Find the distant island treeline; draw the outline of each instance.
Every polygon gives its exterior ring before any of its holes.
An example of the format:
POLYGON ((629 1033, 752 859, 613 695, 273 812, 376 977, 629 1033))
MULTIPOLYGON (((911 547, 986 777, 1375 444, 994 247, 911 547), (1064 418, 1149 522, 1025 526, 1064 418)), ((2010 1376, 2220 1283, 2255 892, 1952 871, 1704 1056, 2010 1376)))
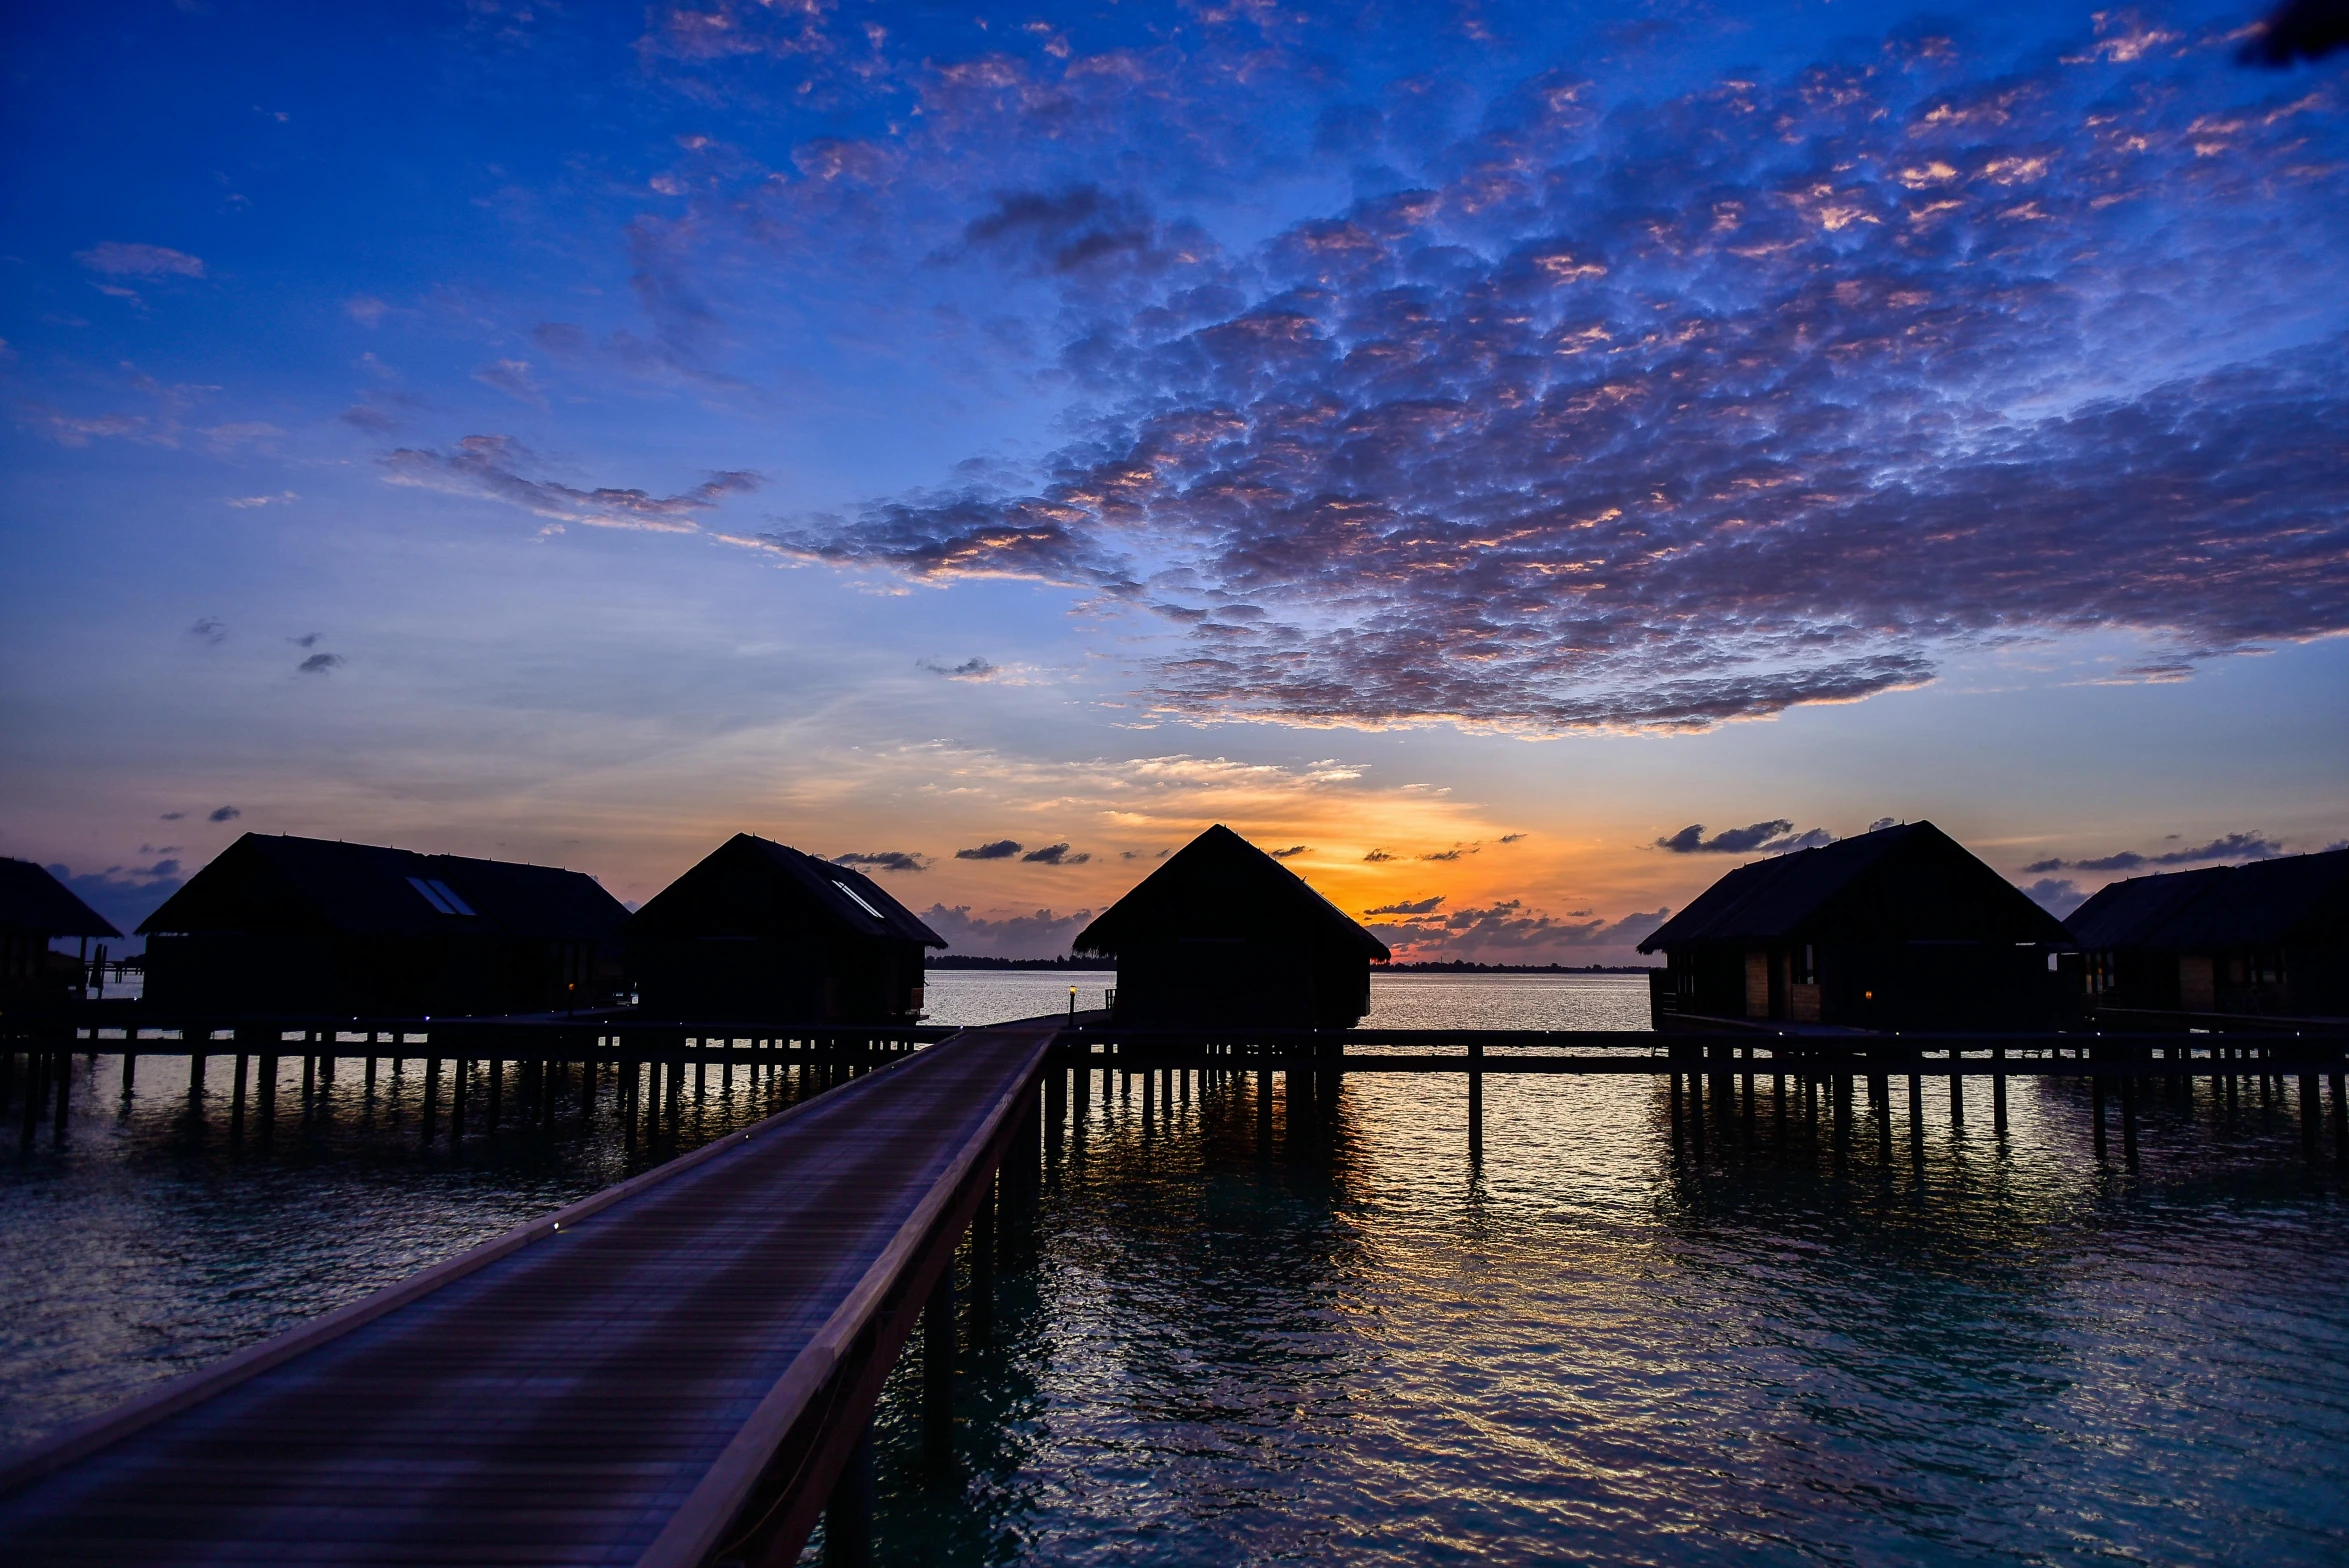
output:
MULTIPOLYGON (((1649 974, 1652 965, 1621 965, 1501 964, 1454 960, 1379 964, 1379 973, 1414 973, 1649 974)), ((1096 971, 1114 968, 1114 961, 1068 955, 1047 958, 1015 959, 974 955, 933 954, 925 958, 928 970, 1075 970, 1096 971)))

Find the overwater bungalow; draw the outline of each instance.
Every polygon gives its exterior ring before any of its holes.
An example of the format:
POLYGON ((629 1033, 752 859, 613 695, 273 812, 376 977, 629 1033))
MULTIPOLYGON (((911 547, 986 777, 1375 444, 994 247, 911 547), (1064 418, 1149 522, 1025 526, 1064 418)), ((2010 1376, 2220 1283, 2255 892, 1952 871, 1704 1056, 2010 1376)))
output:
POLYGON ((1701 1019, 1762 1020, 1883 1030, 1967 1029, 2021 1030, 2063 1027, 2077 1014, 2079 983, 2074 943, 2062 923, 1930 822, 1886 828, 1809 850, 1759 860, 1729 872, 1640 945, 1639 952, 1665 952, 1668 966, 1651 978, 1651 999, 1657 1028, 1703 1027, 1701 1019))
POLYGON ((1081 932, 1072 945, 1076 951, 1113 957, 1118 977, 1112 1022, 1133 1027, 1352 1027, 1369 1008, 1369 966, 1391 956, 1384 943, 1313 890, 1302 878, 1221 824, 1200 834, 1081 932))
POLYGON ((122 934, 38 863, 0 857, 0 1002, 65 1001, 78 995, 85 970, 82 960, 50 951, 53 939, 119 938, 122 934))
POLYGON ((2142 876, 2106 885, 2066 922, 2086 956, 2086 983, 2091 1001, 2100 1007, 2193 1013, 2309 1017, 2349 1017, 2349 848, 2225 867, 2142 876))
POLYGON ((626 924, 628 966, 643 1009, 664 1015, 866 1024, 914 1022, 922 1014, 925 949, 948 944, 871 879, 849 868, 751 834, 737 834, 645 904, 626 924))
POLYGON ((562 869, 288 836, 246 834, 195 875, 138 929, 148 937, 146 999, 153 1005, 254 1013, 319 1012, 405 1016, 532 1012, 606 1003, 619 984, 617 935, 628 911, 587 874, 562 869))

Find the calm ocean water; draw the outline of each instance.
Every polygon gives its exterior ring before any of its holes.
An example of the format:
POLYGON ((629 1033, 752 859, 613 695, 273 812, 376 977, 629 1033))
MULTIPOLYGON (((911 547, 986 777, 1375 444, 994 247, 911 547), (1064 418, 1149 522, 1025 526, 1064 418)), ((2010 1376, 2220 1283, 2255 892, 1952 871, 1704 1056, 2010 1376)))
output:
MULTIPOLYGON (((1660 1087, 1644 1080, 1488 1079, 1484 1162, 1469 1164, 1460 1082, 1353 1074, 1330 1120, 1260 1143, 1252 1087, 1187 1088, 1145 1122, 1139 1082, 1093 1093, 1081 1151, 1066 1143, 1045 1192, 1040 1267, 1001 1282, 995 1339, 962 1382, 965 1467, 942 1484, 919 1464, 918 1388, 901 1372, 881 1408, 881 1561, 972 1563, 1958 1561, 2349 1562, 2349 1210, 2337 1166, 2311 1175, 2287 1107, 2155 1097, 2136 1173, 2094 1161, 2079 1093, 2017 1081, 2005 1140, 1980 1112, 1959 1132, 1932 1090, 1921 1148, 1901 1120, 1887 1160, 1866 1113, 1842 1160, 1792 1101, 1781 1116, 1764 1089, 1750 1133, 1718 1128, 1701 1167, 1674 1157, 1660 1087)), ((414 1073, 367 1101, 347 1063, 319 1120, 298 1124, 289 1073, 277 1146, 264 1156, 188 1115, 184 1064, 150 1063, 126 1111, 114 1058, 80 1083, 66 1147, 0 1159, 0 1442, 12 1445, 380 1284, 662 1156, 604 1136, 513 1134, 422 1154, 414 1147, 414 1073)), ((1383 976, 1373 1023, 1638 1028, 1646 1007, 1641 977, 1383 976)), ((935 974, 932 1014, 966 1022, 1094 1004, 1108 975, 935 974)), ((742 1083, 698 1104, 688 1143, 768 1108, 742 1083)))

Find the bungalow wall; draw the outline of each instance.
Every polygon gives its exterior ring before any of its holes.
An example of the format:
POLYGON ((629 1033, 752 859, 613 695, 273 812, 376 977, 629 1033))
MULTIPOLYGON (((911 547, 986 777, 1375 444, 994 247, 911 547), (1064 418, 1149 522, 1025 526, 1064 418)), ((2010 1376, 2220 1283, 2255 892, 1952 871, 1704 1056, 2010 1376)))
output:
POLYGON ((1112 1022, 1125 1027, 1206 1028, 1248 1027, 1345 1029, 1354 1026, 1369 1009, 1370 965, 1361 952, 1313 944, 1281 943, 1238 937, 1168 937, 1130 940, 1117 955, 1117 993, 1112 1022))
POLYGON ((920 1015, 924 998, 923 947, 919 942, 884 938, 846 942, 805 931, 789 935, 632 938, 627 947, 640 1007, 662 1015, 841 1023, 910 1022, 920 1015))
POLYGON ((1663 985, 1671 1002, 1658 1014, 1805 1023, 1874 1029, 1945 1030, 2055 1029, 2073 1025, 2079 1013, 2080 972, 2076 955, 2054 952, 2044 945, 1958 939, 1916 939, 1899 942, 1708 943, 1669 951, 1663 985))
POLYGON ((154 1005, 202 1010, 285 1014, 311 1012, 411 1016, 544 1011, 601 1004, 617 984, 618 970, 613 944, 584 941, 535 941, 493 936, 381 937, 315 932, 203 933, 151 935, 147 949, 145 998, 154 1005))

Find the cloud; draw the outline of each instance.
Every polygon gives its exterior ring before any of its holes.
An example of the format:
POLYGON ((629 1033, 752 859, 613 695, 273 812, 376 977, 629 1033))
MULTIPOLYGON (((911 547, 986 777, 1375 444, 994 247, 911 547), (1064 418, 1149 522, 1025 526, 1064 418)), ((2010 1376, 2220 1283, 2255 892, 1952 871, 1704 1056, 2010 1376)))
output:
POLYGON ((694 532, 696 514, 716 507, 729 496, 756 490, 763 477, 751 470, 717 472, 702 483, 670 497, 655 497, 640 489, 599 488, 592 491, 524 477, 519 470, 535 462, 533 454, 508 435, 475 435, 461 439, 452 453, 402 447, 382 458, 387 482, 500 501, 545 518, 598 526, 670 532, 694 532))
POLYGON ((1382 848, 1372 848, 1363 858, 1365 863, 1379 864, 1393 861, 1401 858, 1382 848))
POLYGON ((262 495, 224 498, 224 504, 236 509, 254 509, 277 505, 289 504, 299 499, 299 495, 291 490, 271 495, 262 495))
POLYGON ((183 820, 187 814, 183 811, 174 811, 161 814, 160 820, 169 821, 176 821, 183 820))
POLYGON ((214 823, 223 823, 238 819, 242 814, 239 808, 232 806, 221 806, 209 813, 207 820, 214 823))
POLYGON ((940 903, 923 912, 920 919, 947 941, 951 952, 967 955, 1012 958, 1056 957, 1068 953, 1070 940, 1092 920, 1091 910, 1079 910, 1063 915, 1044 907, 1027 914, 1003 916, 974 916, 969 905, 947 906, 940 903))
POLYGON ((1277 860, 1284 860, 1308 853, 1308 845, 1296 845, 1290 847, 1269 851, 1270 856, 1277 860))
POLYGON ((1444 896, 1438 895, 1419 900, 1399 902, 1381 906, 1363 911, 1366 919, 1382 916, 1418 916, 1431 914, 1445 901, 1444 896))
POLYGON ((951 679, 985 680, 998 673, 997 666, 983 658, 974 656, 959 664, 950 666, 927 659, 917 661, 917 667, 951 679))
POLYGON ((1020 854, 1024 847, 1020 842, 1008 838, 955 851, 955 859, 981 861, 1007 859, 1020 854))
POLYGON ((313 653, 298 664, 297 669, 299 673, 323 675, 348 662, 344 656, 329 652, 313 653))
POLYGON ((2237 862, 2275 858, 2288 853, 2282 843, 2255 832, 2234 832, 2201 845, 2153 854, 2123 851, 2099 857, 2071 860, 2052 858, 2036 861, 2023 868, 2026 874, 2071 870, 2091 872, 2129 871, 2149 866, 2159 867, 2218 862, 2237 862))
POLYGON ((343 309, 349 317, 363 325, 372 328, 378 325, 391 308, 384 300, 370 295, 358 295, 345 300, 343 309))
POLYGON ((1530 836, 1528 832, 1516 832, 1500 836, 1497 842, 1504 845, 1511 844, 1518 842, 1530 836))
POLYGON ((2086 901, 2087 895, 2068 879, 2043 878, 2022 889, 2026 895, 2059 919, 2066 918, 2086 901))
POLYGON ((919 872, 928 868, 928 859, 918 853, 902 851, 848 852, 833 857, 833 863, 857 867, 865 867, 883 871, 919 872))
POLYGON ((1825 845, 1834 841, 1827 829, 1815 828, 1796 834, 1792 820, 1776 819, 1741 828, 1725 829, 1707 839, 1702 824, 1692 824, 1671 835, 1655 839, 1655 846, 1676 854, 1709 853, 1756 854, 1781 854, 1825 845))
POLYGON ((371 404, 355 403, 345 408, 337 418, 357 428, 376 434, 386 434, 399 428, 399 422, 394 416, 371 404))
POLYGON ((1480 852, 1481 845, 1456 845, 1446 851, 1421 854, 1416 858, 1424 862, 1455 862, 1463 858, 1480 852))
MULTIPOLYGON (((2207 49, 2149 45, 2114 11, 2077 40, 2017 59, 1899 36, 1764 78, 1747 74, 1607 102, 1553 76, 1444 108, 1361 126, 1386 174, 1357 200, 1287 226, 1241 256, 1176 243, 1138 202, 1097 186, 1040 180, 996 190, 962 223, 957 260, 1055 293, 1065 322, 1055 374, 1084 400, 1030 481, 882 497, 845 513, 784 518, 769 540, 799 558, 932 580, 1016 576, 1083 589, 1083 614, 1119 609, 1164 639, 1134 670, 1156 709, 1194 718, 1372 725, 1446 719, 1532 731, 1700 728, 1925 684, 1952 650, 2097 628, 2134 634, 2173 672, 2269 643, 2349 632, 2349 341, 2317 301, 2349 291, 2349 175, 2336 96, 2240 77, 2214 112, 2207 49)), ((989 103, 1108 113, 1010 60, 987 66, 989 103)), ((875 163, 860 198, 895 188, 875 163)))
POLYGON ((322 637, 323 633, 313 632, 306 634, 286 639, 293 645, 304 648, 313 648, 322 637))
POLYGON ((216 645, 224 641, 228 633, 227 624, 214 617, 207 616, 201 618, 190 626, 188 634, 209 645, 216 645))
POLYGON ((529 361, 516 359, 504 359, 473 371, 473 379, 523 403, 541 407, 547 405, 544 393, 533 378, 529 361))
POLYGON ((91 270, 110 275, 155 278, 170 276, 201 278, 205 276, 205 264, 198 257, 164 247, 108 241, 100 243, 87 250, 76 253, 76 259, 91 270))
POLYGON ((1092 857, 1089 853, 1070 853, 1070 844, 1063 842, 1030 851, 1020 856, 1021 863, 1036 863, 1057 866, 1074 866, 1089 862, 1092 857))

